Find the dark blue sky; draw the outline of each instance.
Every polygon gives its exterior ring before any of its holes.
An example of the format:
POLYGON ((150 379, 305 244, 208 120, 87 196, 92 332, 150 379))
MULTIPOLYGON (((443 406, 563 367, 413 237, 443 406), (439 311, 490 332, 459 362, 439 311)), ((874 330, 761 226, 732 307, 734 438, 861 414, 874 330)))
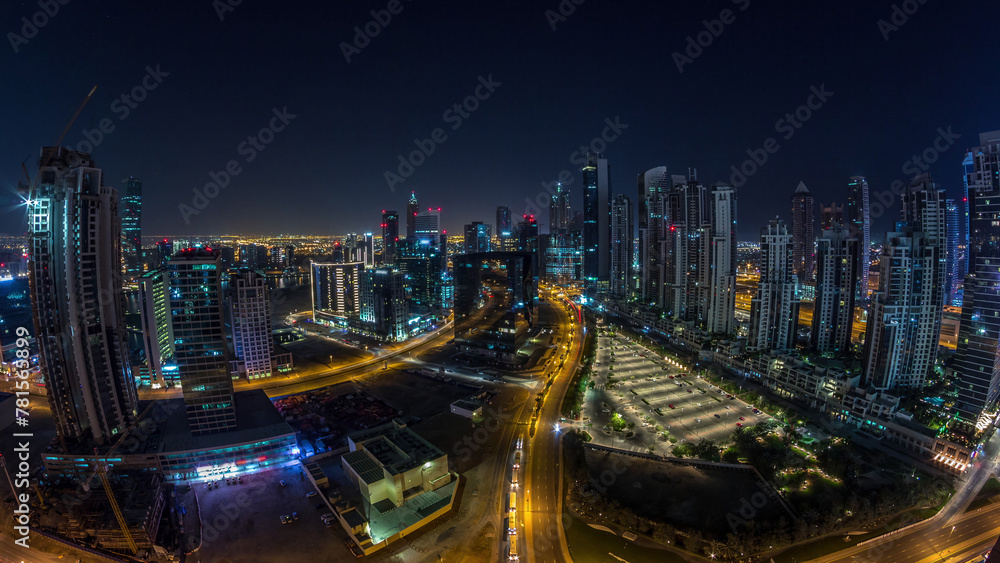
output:
MULTIPOLYGON (((987 2, 929 0, 885 39, 877 21, 891 19, 894 2, 879 0, 864 3, 731 1, 618 2, 587 0, 553 30, 544 12, 558 9, 560 1, 475 3, 401 2, 402 10, 347 64, 341 46, 390 2, 280 3, 244 0, 220 21, 212 2, 86 2, 69 1, 24 44, 8 35, 0 50, 3 134, 0 138, 0 232, 24 230, 14 191, 24 160, 33 174, 40 146, 53 144, 92 85, 101 85, 62 144, 76 147, 104 119, 115 127, 92 152, 113 187, 130 174, 144 178, 144 234, 299 233, 336 234, 376 230, 382 208, 404 210, 409 191, 415 189, 423 206, 442 207, 444 224, 450 232, 475 219, 493 223, 496 204, 508 204, 516 214, 563 170, 573 171, 573 207, 582 208, 579 166, 570 155, 602 133, 607 117, 629 125, 607 149, 614 191, 634 197, 637 173, 660 164, 679 174, 694 166, 703 182, 726 181, 752 150, 774 136, 780 148, 739 190, 740 237, 753 238, 770 216, 789 218, 789 196, 802 180, 820 201, 843 200, 848 176, 867 175, 874 194, 907 175, 902 169, 911 156, 933 146, 940 126, 962 136, 929 170, 954 195, 959 197, 961 157, 981 131, 1000 129, 1000 93, 994 36, 1000 5, 987 2), (392 193, 383 174, 439 127, 448 138, 392 193), (241 172, 187 224, 177 206, 193 204, 193 193, 233 159, 241 172), (672 57, 726 8, 736 18, 680 73, 672 57), (789 140, 775 130, 776 121, 808 101, 812 85, 834 93, 789 140), (480 78, 491 75, 500 84, 456 130, 443 112, 475 92, 480 78), (238 146, 272 121, 274 107, 296 115, 251 162, 238 146), (150 65, 168 75, 125 117, 120 97, 141 84, 150 65)), ((22 21, 41 10, 36 2, 5 2, 0 11, 3 32, 21 34, 22 21)), ((872 230, 880 234, 896 214, 895 207, 872 230)))

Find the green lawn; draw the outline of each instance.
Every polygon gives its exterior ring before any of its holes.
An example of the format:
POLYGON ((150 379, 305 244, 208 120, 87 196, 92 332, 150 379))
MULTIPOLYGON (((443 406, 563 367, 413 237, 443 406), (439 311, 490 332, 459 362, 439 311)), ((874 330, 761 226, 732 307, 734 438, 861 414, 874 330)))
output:
MULTIPOLYGON (((574 563, 620 563, 619 559, 612 557, 613 554, 630 563, 684 563, 684 559, 669 551, 642 547, 613 534, 593 529, 583 522, 567 513, 568 523, 565 530, 568 544, 574 563)), ((540 554, 536 553, 536 560, 540 554)))

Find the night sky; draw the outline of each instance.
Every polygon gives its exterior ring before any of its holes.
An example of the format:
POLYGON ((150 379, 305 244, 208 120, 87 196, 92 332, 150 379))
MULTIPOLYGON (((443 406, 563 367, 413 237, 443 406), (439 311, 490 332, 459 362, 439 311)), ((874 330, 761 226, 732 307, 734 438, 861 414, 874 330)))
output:
MULTIPOLYGON (((382 208, 403 211, 411 189, 425 206, 443 207, 444 226, 452 233, 473 220, 495 223, 495 206, 507 203, 516 215, 565 169, 571 172, 574 209, 582 210, 578 149, 603 134, 607 119, 628 125, 604 152, 611 165, 613 191, 635 198, 637 173, 660 164, 681 175, 694 166, 702 182, 730 181, 732 172, 771 136, 779 147, 739 190, 739 237, 754 240, 764 222, 775 215, 790 220, 790 195, 802 180, 821 202, 844 201, 848 176, 867 175, 874 195, 910 175, 903 168, 912 156, 934 146, 939 127, 959 135, 928 170, 955 197, 960 197, 962 155, 982 131, 1000 129, 1000 87, 996 64, 998 3, 938 0, 895 2, 913 12, 896 30, 878 23, 893 18, 893 2, 765 2, 761 0, 659 2, 562 1, 565 20, 551 22, 545 11, 559 12, 560 1, 449 3, 419 2, 293 3, 246 0, 219 16, 223 2, 69 2, 20 39, 24 19, 42 11, 37 2, 4 2, 0 14, 5 40, 0 53, 3 134, 0 138, 0 232, 23 232, 23 213, 14 190, 24 161, 34 175, 40 146, 54 144, 78 105, 95 83, 99 88, 62 143, 74 148, 87 139, 84 131, 113 126, 91 153, 113 188, 130 174, 145 179, 143 234, 339 234, 377 230, 382 208), (392 192, 384 176, 439 127, 447 138, 392 192), (187 223, 178 205, 195 206, 194 193, 232 161, 239 173, 187 223), (775 123, 807 102, 822 85, 832 94, 790 138, 775 123), (720 34, 679 72, 673 53, 684 53, 689 41, 722 15, 731 22, 713 26, 720 34), (379 33, 347 62, 342 47, 389 5, 396 10, 387 26, 369 25, 379 33), (445 111, 476 92, 481 79, 494 83, 462 121, 445 111), (272 124, 282 127, 260 151, 240 144, 272 124), (130 106, 120 98, 136 89, 143 100, 130 106), (285 108, 293 117, 271 120, 285 108)), ((872 229, 879 238, 898 212, 894 204, 872 229)), ((547 230, 547 210, 539 219, 547 230)))

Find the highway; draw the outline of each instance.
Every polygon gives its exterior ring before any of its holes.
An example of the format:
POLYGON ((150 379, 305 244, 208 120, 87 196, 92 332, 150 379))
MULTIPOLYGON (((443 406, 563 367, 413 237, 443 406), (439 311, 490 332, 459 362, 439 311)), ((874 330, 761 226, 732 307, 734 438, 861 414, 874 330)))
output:
MULTIPOLYGON (((561 370, 553 359, 553 367, 545 373, 554 373, 553 383, 541 407, 534 437, 525 441, 523 490, 525 499, 518 507, 523 516, 524 532, 519 539, 521 557, 530 563, 537 562, 571 562, 562 523, 562 469, 559 463, 561 459, 560 435, 554 428, 561 417, 561 405, 572 380, 579 366, 582 354, 583 326, 574 322, 564 306, 554 306, 559 318, 560 331, 563 336, 559 346, 568 345, 566 361, 561 370)), ((554 294, 548 294, 547 304, 555 301, 554 294)))

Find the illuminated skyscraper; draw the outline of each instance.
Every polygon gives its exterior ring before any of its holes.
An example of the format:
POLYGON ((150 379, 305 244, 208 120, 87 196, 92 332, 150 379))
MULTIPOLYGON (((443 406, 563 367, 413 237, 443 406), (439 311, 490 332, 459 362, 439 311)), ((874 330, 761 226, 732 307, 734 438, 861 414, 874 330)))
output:
POLYGON ((554 234, 567 229, 572 219, 570 197, 570 191, 559 183, 556 188, 556 193, 551 195, 551 199, 549 213, 549 233, 554 234))
POLYGON ((231 356, 226 342, 221 281, 221 258, 218 250, 189 248, 178 252, 169 260, 171 307, 176 361, 183 388, 183 393, 190 430, 195 435, 227 431, 236 428, 233 381, 231 375, 231 356))
POLYGON ((844 226, 844 207, 833 202, 828 207, 820 203, 820 233, 824 230, 831 230, 834 225, 839 225, 844 226))
POLYGON ((666 258, 663 254, 664 239, 666 235, 665 228, 664 215, 667 193, 671 188, 671 179, 665 166, 661 166, 649 170, 638 176, 638 234, 639 238, 638 263, 640 268, 638 289, 640 301, 645 304, 661 304, 664 279, 664 266, 666 258))
POLYGON ((478 221, 465 225, 464 232, 464 253, 483 252, 489 252, 491 249, 491 226, 478 221))
POLYGON ((792 251, 792 236, 783 220, 774 219, 765 227, 761 229, 760 250, 760 278, 755 296, 751 299, 750 326, 748 348, 752 350, 772 350, 793 349, 795 345, 800 302, 796 294, 796 281, 792 251))
POLYGON ((633 237, 632 208, 631 201, 624 195, 620 194, 611 202, 610 237, 610 250, 611 254, 610 275, 610 294, 617 299, 627 299, 631 296, 630 285, 632 281, 633 255, 633 237))
POLYGON ((173 360, 174 352, 173 326, 170 317, 171 310, 169 274, 167 268, 158 268, 143 274, 139 279, 139 291, 140 315, 146 363, 149 371, 149 382, 143 382, 155 387, 172 386, 180 383, 179 375, 173 360))
POLYGON ((709 309, 706 323, 706 331, 715 334, 736 334, 735 309, 736 281, 736 231, 737 223, 736 192, 734 188, 724 185, 715 185, 710 190, 711 212, 709 309))
POLYGON ((792 197, 792 213, 793 259, 795 266, 795 271, 801 282, 812 281, 814 277, 815 216, 814 199, 804 183, 800 181, 792 197))
POLYGON ((501 205, 496 208, 496 229, 500 250, 509 251, 515 250, 517 246, 517 242, 513 235, 514 227, 510 210, 508 206, 501 205))
POLYGON ((389 268, 379 268, 364 271, 362 275, 360 320, 360 333, 380 341, 391 342, 402 342, 408 338, 408 307, 405 295, 405 282, 403 273, 389 268))
POLYGON ((961 261, 959 241, 961 236, 960 223, 960 213, 959 206, 954 199, 948 199, 946 203, 947 223, 947 246, 946 250, 947 258, 945 285, 945 304, 952 306, 961 306, 961 298, 958 291, 964 274, 960 273, 961 261))
POLYGON ((870 211, 869 188, 866 179, 860 175, 849 178, 846 218, 849 236, 857 239, 859 248, 856 269, 857 286, 855 292, 855 298, 862 302, 866 301, 871 291, 869 279, 869 273, 871 258, 870 211))
POLYGON ((130 176, 125 182, 125 190, 121 198, 122 210, 122 253, 125 263, 125 275, 128 280, 133 280, 142 273, 141 218, 142 188, 142 180, 130 176))
POLYGON ((669 318, 695 322, 703 328, 707 323, 711 287, 710 256, 712 229, 708 187, 699 183, 693 176, 673 175, 671 188, 664 203, 664 219, 666 226, 661 254, 666 260, 664 267, 664 286, 663 309, 669 318))
POLYGON ((415 229, 413 237, 422 241, 426 241, 435 246, 439 244, 440 236, 443 232, 441 226, 441 207, 436 208, 429 208, 425 211, 419 212, 414 219, 414 225, 415 229))
POLYGON ((311 267, 312 307, 313 307, 314 321, 344 327, 348 326, 350 320, 359 314, 361 301, 361 278, 365 268, 362 262, 325 264, 312 262, 311 267))
POLYGON ((242 271, 231 275, 229 283, 231 310, 233 345, 235 352, 235 369, 231 369, 232 373, 251 381, 272 376, 276 368, 274 354, 275 349, 272 334, 270 298, 265 276, 251 271, 242 271))
POLYGON ((126 346, 125 305, 122 290, 121 231, 117 191, 103 185, 103 171, 95 166, 89 154, 71 151, 61 147, 46 147, 41 150, 39 180, 27 195, 30 260, 30 287, 36 337, 47 394, 57 433, 62 442, 103 444, 113 440, 135 420, 137 396, 126 346))
POLYGON ((610 212, 611 194, 609 162, 600 155, 589 153, 587 165, 583 167, 584 211, 584 229, 583 233, 584 257, 584 272, 588 296, 592 298, 599 294, 607 293, 609 289, 611 253, 610 246, 610 212))
POLYGON ((417 236, 415 221, 416 217, 419 212, 419 204, 414 192, 411 192, 411 197, 408 203, 406 216, 407 226, 407 237, 412 238, 417 236))
POLYGON ((850 236, 848 229, 834 225, 834 229, 823 231, 821 236, 817 241, 817 268, 815 298, 812 323, 811 346, 814 350, 826 355, 845 354, 850 351, 854 317, 855 291, 857 284, 857 273, 859 246, 858 240, 850 236))
POLYGON ((399 230, 398 213, 395 211, 382 211, 382 243, 383 245, 382 264, 389 265, 394 264, 397 256, 397 247, 399 240, 399 230))

